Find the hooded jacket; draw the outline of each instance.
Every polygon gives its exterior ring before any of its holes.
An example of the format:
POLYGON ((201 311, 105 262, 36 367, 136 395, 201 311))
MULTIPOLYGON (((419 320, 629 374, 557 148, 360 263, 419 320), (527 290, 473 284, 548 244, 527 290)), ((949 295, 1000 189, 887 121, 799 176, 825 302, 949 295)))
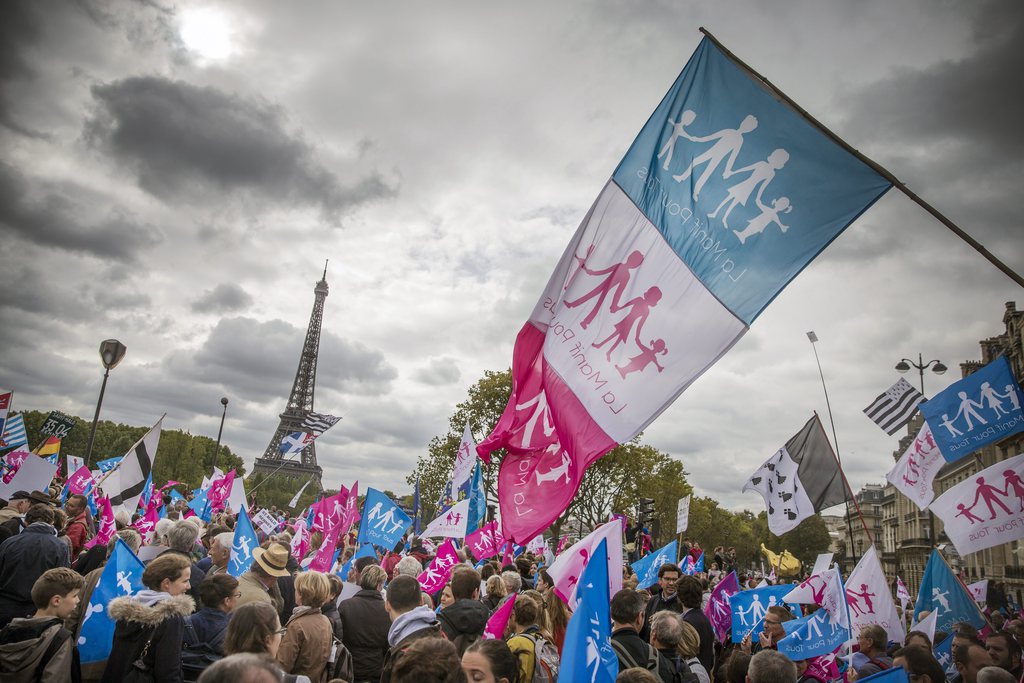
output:
POLYGON ((194 602, 188 595, 170 596, 166 593, 143 589, 133 597, 119 597, 110 602, 107 612, 116 622, 111 651, 101 683, 120 683, 149 643, 144 662, 152 672, 157 683, 178 683, 182 682, 181 652, 184 635, 184 619, 190 615, 194 608, 194 602))
POLYGON ((385 656, 380 681, 390 681, 394 663, 411 643, 420 638, 443 638, 439 623, 433 610, 428 607, 422 605, 398 616, 391 625, 388 635, 388 642, 391 647, 385 656))
POLYGON ((61 620, 55 617, 34 617, 30 618, 16 618, 0 632, 0 670, 6 683, 27 683, 39 681, 43 683, 54 683, 80 680, 79 662, 70 631, 64 629, 61 620))
MULTIPOLYGON (((480 637, 489 618, 490 613, 486 605, 477 600, 467 599, 460 599, 440 612, 439 617, 442 631, 447 638, 454 642, 460 636, 466 636, 461 640, 468 641, 466 645, 480 637)), ((459 648, 464 650, 465 646, 459 648)), ((459 643, 455 644, 459 647, 459 643)))

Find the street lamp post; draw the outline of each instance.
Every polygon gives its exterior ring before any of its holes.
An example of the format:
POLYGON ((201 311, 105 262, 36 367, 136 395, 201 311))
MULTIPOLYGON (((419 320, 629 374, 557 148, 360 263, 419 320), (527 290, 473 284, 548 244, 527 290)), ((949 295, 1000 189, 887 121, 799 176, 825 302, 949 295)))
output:
MULTIPOLYGON (((924 371, 930 367, 935 374, 940 375, 944 374, 948 370, 947 366, 938 359, 934 359, 925 364, 923 361, 923 355, 919 353, 918 363, 914 363, 912 359, 903 358, 900 362, 896 364, 895 369, 902 374, 907 372, 912 368, 919 370, 919 379, 921 394, 925 395, 924 382, 924 371)), ((935 522, 934 513, 929 509, 928 538, 931 546, 935 547, 935 522)))
POLYGON ((220 401, 223 407, 222 417, 220 423, 213 460, 213 467, 216 468, 217 466, 219 455, 219 451, 223 429, 225 419, 226 415, 226 411, 229 401, 228 397, 222 397, 220 401))
POLYGON ((906 373, 913 367, 919 371, 921 393, 924 394, 924 370, 930 367, 935 374, 942 375, 949 369, 939 360, 932 360, 927 363, 923 363, 923 356, 919 353, 918 363, 914 363, 911 359, 903 358, 894 368, 901 373, 906 373))
POLYGON ((126 352, 126 346, 116 339, 107 339, 100 344, 99 353, 105 370, 88 441, 85 456, 86 465, 91 466, 91 457, 97 425, 109 373, 123 358, 126 352))

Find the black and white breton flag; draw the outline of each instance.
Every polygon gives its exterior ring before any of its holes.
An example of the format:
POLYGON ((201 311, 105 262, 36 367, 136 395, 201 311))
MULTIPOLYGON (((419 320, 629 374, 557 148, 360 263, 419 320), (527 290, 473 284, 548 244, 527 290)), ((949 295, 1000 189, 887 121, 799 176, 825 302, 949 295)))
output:
POLYGON ((314 412, 310 412, 305 418, 300 426, 300 430, 317 436, 326 431, 340 421, 341 417, 318 413, 314 412))
POLYGON ((863 412, 883 430, 888 434, 892 435, 908 422, 924 398, 920 392, 904 379, 900 378, 896 383, 873 401, 863 412))
POLYGON ((846 498, 846 489, 838 463, 817 414, 803 426, 804 427, 756 471, 744 486, 743 491, 753 490, 761 494, 767 507, 769 529, 777 536, 795 528, 801 521, 829 507, 843 502, 846 498))
POLYGON ((127 452, 117 465, 102 481, 101 487, 110 498, 111 505, 115 508, 122 506, 130 513, 134 513, 151 474, 162 428, 162 418, 135 444, 127 452))

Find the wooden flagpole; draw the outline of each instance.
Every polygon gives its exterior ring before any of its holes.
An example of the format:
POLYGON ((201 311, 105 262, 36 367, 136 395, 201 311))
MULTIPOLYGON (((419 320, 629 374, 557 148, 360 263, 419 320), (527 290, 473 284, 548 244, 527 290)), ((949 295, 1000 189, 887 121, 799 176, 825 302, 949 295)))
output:
POLYGON ((887 180, 895 187, 920 206, 1020 286, 1024 287, 1024 278, 1000 260, 962 229, 912 191, 889 171, 854 148, 815 118, 767 79, 733 54, 704 27, 698 29, 732 61, 802 117, 821 131, 825 135, 887 180))

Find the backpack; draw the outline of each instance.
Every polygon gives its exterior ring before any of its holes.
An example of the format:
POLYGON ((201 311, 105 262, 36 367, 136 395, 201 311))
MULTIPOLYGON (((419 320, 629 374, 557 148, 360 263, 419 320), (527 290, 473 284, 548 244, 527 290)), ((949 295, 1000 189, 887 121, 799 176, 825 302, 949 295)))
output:
POLYGON ((340 639, 334 637, 330 654, 328 659, 327 672, 327 680, 340 679, 351 683, 355 678, 354 674, 353 659, 351 653, 346 647, 340 639))
POLYGON ((523 632, 519 635, 527 638, 533 644, 535 661, 532 683, 553 683, 557 681, 560 665, 560 658, 556 647, 544 638, 538 635, 523 632))
POLYGON ((223 657, 218 651, 222 644, 226 633, 226 629, 213 638, 209 643, 199 641, 199 637, 190 619, 184 618, 184 625, 186 633, 185 641, 182 645, 181 656, 181 667, 184 681, 191 682, 197 681, 199 677, 205 669, 223 657))
POLYGON ((691 669, 686 659, 679 655, 677 655, 669 661, 672 666, 674 683, 698 683, 699 677, 691 669))
POLYGON ((644 668, 657 674, 659 667, 659 654, 655 648, 650 644, 646 644, 648 649, 648 656, 645 664, 642 665, 636 662, 625 648, 619 641, 612 639, 611 644, 617 656, 627 664, 627 668, 644 668))

